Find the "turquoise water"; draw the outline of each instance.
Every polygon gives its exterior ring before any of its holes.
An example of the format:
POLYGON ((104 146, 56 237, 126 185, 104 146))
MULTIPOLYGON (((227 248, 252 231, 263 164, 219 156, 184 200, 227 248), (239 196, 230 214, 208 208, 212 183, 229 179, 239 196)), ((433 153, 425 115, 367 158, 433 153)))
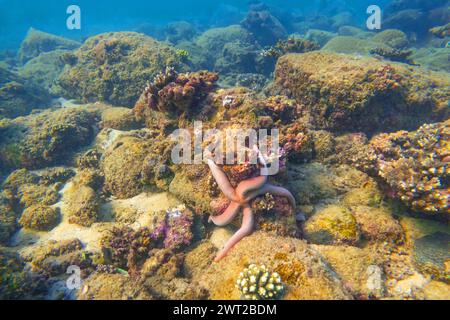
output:
MULTIPOLYGON (((100 32, 138 29, 140 25, 147 24, 161 26, 173 21, 184 20, 195 24, 204 29, 219 25, 238 23, 243 19, 249 6, 249 2, 240 0, 218 1, 203 0, 143 1, 132 0, 128 1, 110 0, 91 1, 87 0, 72 1, 48 0, 43 1, 21 0, 1 0, 0 5, 0 29, 1 39, 0 48, 14 49, 19 46, 27 31, 30 27, 79 40, 100 32), (66 11, 67 7, 73 4, 77 5, 81 8, 82 20, 81 30, 67 30, 66 25, 67 16, 66 11)), ((367 18, 366 8, 375 1, 332 1, 322 0, 318 1, 294 0, 270 0, 265 2, 275 12, 286 21, 298 19, 299 16, 327 15, 331 16, 341 12, 351 12, 356 24, 362 23, 367 18)), ((382 8, 392 1, 380 0, 375 3, 382 8)))

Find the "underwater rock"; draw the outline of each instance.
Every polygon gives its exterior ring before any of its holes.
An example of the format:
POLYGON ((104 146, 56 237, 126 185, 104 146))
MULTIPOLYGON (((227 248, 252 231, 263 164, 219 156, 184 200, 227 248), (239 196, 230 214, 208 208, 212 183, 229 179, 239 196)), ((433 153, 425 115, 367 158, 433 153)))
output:
POLYGON ((111 107, 105 109, 101 114, 101 120, 99 124, 100 128, 105 129, 112 129, 124 131, 138 129, 139 125, 135 118, 133 110, 128 108, 118 107, 111 107))
POLYGON ((40 31, 30 27, 26 37, 22 43, 18 55, 18 59, 24 64, 30 60, 39 56, 40 54, 52 51, 59 50, 73 50, 79 47, 81 44, 75 41, 40 31))
POLYGON ((309 29, 305 36, 305 39, 314 42, 318 44, 322 47, 329 41, 333 38, 337 36, 337 34, 328 31, 316 29, 309 29))
POLYGON ((54 228, 57 224, 59 220, 60 216, 58 210, 54 208, 45 205, 37 204, 29 207, 23 212, 19 222, 22 227, 34 230, 43 231, 48 231, 54 228))
POLYGON ((449 266, 450 262, 450 235, 447 233, 437 232, 415 240, 414 247, 414 260, 418 267, 425 273, 433 275, 437 279, 448 280, 450 272, 449 266))
POLYGON ((58 240, 60 241, 51 240, 26 248, 21 254, 24 260, 28 262, 32 265, 33 270, 40 272, 44 272, 50 276, 54 277, 66 274, 69 266, 78 266, 81 272, 80 276, 84 278, 93 271, 92 253, 83 250, 83 246, 80 240, 75 238, 76 239, 58 240))
POLYGON ((450 36, 450 23, 447 23, 447 24, 443 26, 435 27, 429 30, 430 33, 439 38, 445 38, 450 36))
POLYGON ((222 51, 224 46, 228 43, 238 42, 249 43, 254 43, 254 40, 251 34, 245 29, 238 25, 232 25, 227 27, 221 28, 216 28, 210 29, 205 32, 198 37, 195 41, 195 43, 206 51, 210 53, 210 55, 214 57, 218 57, 222 51))
POLYGON ((19 187, 15 195, 19 203, 22 208, 27 208, 36 204, 51 205, 55 204, 59 198, 58 189, 56 185, 52 186, 48 186, 41 184, 24 184, 19 187))
POLYGON ((186 255, 185 264, 186 272, 191 275, 193 280, 199 282, 208 292, 211 299, 227 300, 240 298, 240 292, 235 286, 236 280, 243 269, 251 264, 263 264, 281 276, 286 287, 284 299, 289 300, 316 299, 351 299, 350 295, 344 288, 338 277, 316 251, 311 249, 304 241, 288 238, 268 236, 260 231, 239 242, 227 256, 218 263, 210 264, 202 261, 209 261, 214 254, 214 247, 207 241, 201 243, 186 255))
POLYGON ((360 239, 360 231, 356 219, 349 210, 341 206, 331 205, 316 213, 309 219, 306 222, 304 226, 304 235, 307 240, 315 244, 339 245, 340 244, 357 245, 360 239))
POLYGON ((406 9, 387 16, 384 20, 383 24, 384 28, 393 29, 399 29, 405 32, 413 32, 422 35, 426 34, 428 30, 429 24, 423 11, 419 9, 406 9))
POLYGON ((373 248, 369 247, 363 249, 351 246, 337 246, 315 245, 312 247, 317 250, 325 259, 339 276, 345 284, 345 286, 352 294, 357 299, 362 299, 381 298, 385 296, 386 292, 384 284, 384 277, 383 272, 379 266, 382 262, 381 258, 373 248), (378 279, 374 278, 373 270, 379 270, 378 279), (377 282, 373 284, 370 282, 377 282))
POLYGON ((152 300, 154 299, 151 293, 142 285, 131 279, 128 276, 120 274, 115 274, 95 273, 84 282, 82 287, 77 294, 77 299, 82 300, 152 300))
POLYGON ((50 94, 44 89, 31 83, 26 79, 10 71, 6 68, 0 65, 0 120, 3 118, 14 118, 29 114, 33 109, 37 109, 50 106, 50 94))
POLYGON ((331 39, 322 49, 322 51, 326 51, 339 53, 350 54, 365 55, 369 55, 370 51, 375 48, 380 47, 380 44, 372 41, 369 39, 364 39, 358 38, 354 36, 338 36, 331 39))
POLYGON ((105 177, 105 183, 104 187, 105 191, 110 193, 120 199, 130 198, 137 195, 143 191, 144 185, 144 180, 143 167, 144 161, 151 150, 152 141, 150 140, 129 136, 119 137, 112 146, 106 150, 101 164, 105 177))
POLYGON ((98 195, 91 187, 83 185, 78 185, 72 184, 64 194, 63 201, 63 211, 67 214, 69 223, 87 227, 89 227, 97 221, 100 207, 100 200, 98 195))
POLYGON ((254 73, 238 73, 236 74, 229 74, 226 76, 221 78, 219 82, 220 86, 225 87, 245 87, 251 90, 256 91, 260 91, 269 83, 269 79, 262 74, 254 73))
POLYGON ((449 55, 450 57, 450 48, 421 48, 412 54, 411 58, 419 64, 431 70, 437 71, 441 71, 450 72, 449 55))
POLYGON ((56 85, 56 81, 63 70, 64 66, 64 62, 62 58, 68 51, 64 50, 57 50, 43 53, 29 61, 19 69, 19 75, 32 83, 40 86, 44 88, 53 95, 57 95, 59 90, 58 86, 56 85))
POLYGON ((214 66, 214 70, 221 74, 240 73, 256 73, 258 67, 256 64, 258 56, 259 47, 253 44, 237 41, 225 44, 222 51, 220 56, 217 59, 214 66))
POLYGON ((159 42, 142 34, 130 32, 118 32, 116 33, 106 33, 89 38, 78 50, 74 51, 72 62, 66 66, 59 79, 58 83, 61 87, 65 96, 69 98, 81 98, 85 101, 104 101, 116 105, 130 107, 134 105, 147 82, 151 80, 168 66, 172 67, 178 70, 185 71, 188 67, 182 62, 182 58, 173 47, 159 42))
POLYGON ((264 46, 268 46, 273 45, 280 39, 285 38, 287 34, 286 30, 279 20, 273 16, 270 12, 266 10, 260 11, 249 11, 246 18, 241 22, 241 26, 247 30, 253 35, 260 45, 264 46))
POLYGON ((209 69, 213 69, 213 64, 209 55, 209 52, 205 50, 194 41, 182 41, 175 46, 179 53, 184 53, 184 57, 183 61, 188 64, 189 68, 193 71, 197 71, 209 69))
POLYGON ((26 265, 17 252, 7 248, 0 247, 0 279, 2 279, 2 284, 0 287, 0 299, 4 300, 33 299, 43 299, 45 293, 47 289, 45 281, 47 279, 42 275, 30 272, 26 267, 26 265))
POLYGON ((90 110, 83 108, 60 109, 55 111, 47 110, 40 113, 19 118, 6 122, 0 140, 0 166, 5 170, 9 170, 21 167, 32 169, 36 169, 51 165, 56 165, 65 163, 75 151, 91 142, 94 134, 94 129, 93 127, 97 120, 95 110, 90 110))
POLYGON ((403 237, 403 231, 399 223, 392 216, 391 211, 386 208, 380 207, 380 208, 364 206, 359 205, 355 207, 349 207, 357 222, 363 239, 366 239, 370 241, 387 242, 394 242, 401 241, 403 237))
POLYGON ((10 201, 3 192, 0 195, 0 244, 4 244, 4 245, 8 244, 9 240, 18 227, 16 214, 13 209, 13 207, 10 201))
POLYGON ((166 40, 171 43, 175 45, 183 41, 188 41, 192 40, 197 33, 195 26, 188 22, 184 21, 173 22, 168 24, 165 29, 164 32, 166 36, 166 40))
POLYGON ((421 123, 425 121, 438 121, 448 115, 448 102, 450 78, 443 74, 431 72, 423 69, 411 69, 404 65, 391 63, 387 64, 372 58, 353 57, 349 55, 341 55, 323 52, 313 52, 302 54, 289 54, 280 58, 278 62, 275 74, 275 92, 284 92, 303 104, 310 115, 312 124, 315 128, 336 131, 345 131, 350 128, 370 134, 379 130, 392 131, 417 127, 421 123))
POLYGON ((352 37, 356 39, 369 39, 372 35, 371 33, 363 30, 357 27, 349 25, 345 25, 347 26, 341 26, 338 31, 339 36, 348 36, 352 37))
POLYGON ((386 45, 395 49, 403 49, 408 46, 409 43, 407 35, 403 32, 399 30, 395 29, 386 29, 388 30, 384 30, 381 32, 376 34, 372 39, 373 41, 381 43, 386 45))

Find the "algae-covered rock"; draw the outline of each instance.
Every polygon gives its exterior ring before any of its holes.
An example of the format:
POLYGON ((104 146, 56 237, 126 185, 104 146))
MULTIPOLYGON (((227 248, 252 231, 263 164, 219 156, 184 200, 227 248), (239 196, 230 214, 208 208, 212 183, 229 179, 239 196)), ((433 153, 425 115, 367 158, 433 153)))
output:
POLYGON ((61 164, 68 160, 77 149, 90 143, 94 133, 93 125, 96 123, 96 113, 85 108, 72 108, 70 109, 62 109, 53 111, 47 110, 41 113, 15 119, 6 123, 0 141, 0 166, 6 169, 11 169, 22 167, 33 169, 41 168, 50 165, 54 165, 61 164))
POLYGON ((448 233, 438 232, 415 240, 414 247, 414 254, 415 262, 421 270, 434 276, 439 279, 448 280, 450 273, 450 236, 448 233))
POLYGON ((300 103, 304 104, 310 115, 312 124, 319 129, 329 129, 337 131, 362 131, 370 134, 379 130, 392 131, 399 129, 415 128, 425 121, 434 121, 444 118, 448 113, 448 102, 450 78, 447 74, 433 72, 418 68, 411 68, 403 64, 389 63, 382 62, 372 58, 366 58, 322 52, 312 52, 303 54, 289 54, 280 58, 278 62, 275 74, 275 88, 279 87, 282 92, 286 91, 300 103))
POLYGON ((225 44, 237 41, 241 41, 248 42, 252 40, 252 37, 250 33, 239 25, 234 25, 223 28, 214 28, 209 30, 205 32, 196 39, 196 44, 213 54, 220 52, 225 44))
POLYGON ((58 189, 54 186, 48 186, 41 184, 24 184, 19 187, 16 196, 22 208, 27 208, 36 204, 48 205, 52 205, 56 203, 59 198, 58 189))
POLYGON ((286 30, 279 20, 275 17, 267 10, 259 11, 253 10, 248 13, 246 18, 241 22, 241 26, 248 30, 251 34, 252 33, 259 43, 263 46, 271 45, 275 44, 278 40, 284 38, 287 34, 286 30))
POLYGON ((33 205, 29 207, 23 212, 19 222, 23 227, 34 230, 43 231, 48 231, 54 228, 57 224, 59 220, 59 213, 57 209, 48 206, 37 204, 39 205, 33 205))
POLYGON ((62 89, 65 96, 71 98, 80 98, 86 101, 103 101, 122 106, 133 106, 146 85, 146 82, 152 80, 159 72, 164 71, 167 66, 171 66, 179 70, 184 70, 188 67, 182 62, 182 58, 173 47, 159 42, 142 34, 130 32, 119 32, 115 33, 106 33, 89 38, 81 47, 72 54, 58 82, 62 89))
POLYGON ((0 193, 0 244, 7 244, 10 238, 16 230, 18 226, 17 222, 17 218, 9 199, 8 199, 4 193, 0 193))
POLYGON ((184 21, 177 21, 175 22, 169 23, 166 27, 164 31, 166 36, 166 40, 174 44, 178 44, 179 42, 192 40, 197 33, 196 27, 192 24, 188 22, 184 21))
POLYGON ((213 259, 215 249, 213 245, 207 241, 203 242, 186 255, 185 264, 186 272, 203 287, 207 290, 211 299, 227 300, 240 298, 240 293, 235 285, 240 273, 243 269, 251 264, 264 265, 271 270, 278 273, 286 287, 284 299, 288 300, 319 299, 351 299, 350 295, 344 288, 340 280, 318 253, 310 248, 304 241, 290 238, 274 237, 258 232, 240 241, 226 257, 218 263, 207 263, 213 259))
POLYGON ((328 31, 315 29, 309 29, 305 36, 305 39, 312 41, 318 44, 322 47, 323 46, 329 41, 333 38, 337 36, 337 34, 328 31))
POLYGON ((378 208, 363 206, 358 206, 354 207, 350 207, 351 211, 355 218, 358 224, 362 237, 367 240, 383 242, 385 241, 394 242, 402 240, 403 236, 403 231, 399 223, 393 217, 391 212, 386 208, 382 207, 378 208))
POLYGON ((321 253, 334 270, 345 283, 347 288, 356 299, 381 298, 385 296, 385 287, 384 283, 385 279, 381 265, 382 259, 376 251, 369 247, 363 249, 350 246, 338 246, 316 245, 313 248, 321 253))
POLYGON ((370 38, 372 34, 359 28, 354 26, 347 25, 345 26, 341 26, 338 31, 339 36, 349 36, 360 39, 366 39, 370 38))
POLYGON ((0 292, 0 299, 4 300, 33 299, 43 299, 45 293, 47 289, 45 278, 41 275, 33 273, 27 270, 25 262, 20 257, 18 253, 11 250, 11 249, 0 247, 0 277, 1 281, 0 292))
POLYGON ((306 221, 304 228, 304 234, 306 239, 311 242, 317 244, 347 244, 354 245, 358 243, 360 239, 360 233, 357 221, 350 211, 343 207, 335 205, 331 205, 316 213, 316 214, 306 221))
POLYGON ((42 53, 58 50, 72 50, 77 48, 81 45, 78 42, 61 37, 57 36, 34 29, 35 28, 30 28, 26 37, 22 43, 18 55, 18 57, 21 62, 24 63, 38 56, 42 53))
POLYGON ((450 72, 450 65, 449 60, 450 52, 450 48, 421 48, 412 54, 411 57, 414 61, 422 66, 431 69, 429 70, 450 72))
POLYGON ((140 285, 134 280, 130 279, 130 277, 120 274, 115 274, 95 273, 83 283, 82 287, 79 291, 77 297, 80 300, 154 300, 151 294, 141 283, 140 285))
POLYGON ((386 45, 395 49, 402 49, 408 46, 409 42, 406 34, 403 32, 399 30, 395 29, 389 29, 385 30, 381 31, 383 32, 378 33, 373 37, 373 41, 381 43, 386 45))
POLYGON ((108 128, 118 130, 128 130, 137 129, 139 125, 138 124, 135 118, 135 116, 132 110, 127 108, 119 107, 112 107, 106 109, 102 112, 101 117, 100 127, 103 129, 108 128))
POLYGON ((102 165, 105 176, 105 190, 110 193, 119 198, 130 198, 137 195, 143 191, 144 184, 143 173, 143 163, 150 151, 150 147, 152 141, 135 137, 120 137, 105 153, 102 165))
POLYGON ((89 227, 98 220, 98 215, 100 207, 100 200, 98 194, 90 187, 82 185, 73 185, 64 193, 63 202, 64 202, 63 209, 69 218, 69 223, 76 224, 87 227, 89 227))
POLYGON ((34 109, 46 107, 50 104, 50 95, 44 88, 39 87, 40 83, 34 84, 22 77, 0 65, 0 118, 13 118, 29 114, 34 109))
POLYGON ((380 44, 367 39, 363 39, 352 36, 338 36, 333 38, 329 41, 326 44, 321 50, 325 51, 348 54, 369 55, 370 51, 380 46, 380 44))
POLYGON ((32 83, 40 85, 54 95, 58 94, 58 89, 56 82, 64 67, 64 63, 62 57, 69 51, 63 50, 54 50, 56 51, 45 52, 30 60, 23 66, 19 70, 19 75, 28 80, 32 83))

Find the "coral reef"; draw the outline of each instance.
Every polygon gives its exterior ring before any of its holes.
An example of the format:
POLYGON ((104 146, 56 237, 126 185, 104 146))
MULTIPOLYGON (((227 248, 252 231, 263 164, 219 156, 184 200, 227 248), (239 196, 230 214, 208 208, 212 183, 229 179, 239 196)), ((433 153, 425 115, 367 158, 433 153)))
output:
POLYGON ((62 87, 64 95, 70 98, 81 98, 85 101, 106 101, 115 105, 131 107, 135 104, 147 81, 151 80, 168 66, 172 66, 178 70, 186 70, 187 66, 181 61, 183 57, 179 56, 174 48, 141 34, 126 32, 117 32, 98 35, 88 39, 80 48, 73 53, 72 63, 66 66, 57 83, 62 87))
POLYGON ((193 221, 193 213, 183 205, 160 213, 156 214, 151 226, 141 228, 136 231, 128 227, 115 227, 102 241, 104 250, 107 250, 108 262, 119 268, 127 269, 130 275, 137 277, 143 274, 147 276, 155 271, 171 257, 182 249, 190 245, 193 239, 192 229, 193 221))
POLYGON ((276 273, 271 273, 265 265, 259 266, 253 264, 250 265, 241 272, 236 282, 236 286, 242 294, 242 297, 247 300, 262 300, 277 299, 281 297, 284 291, 284 286, 280 276, 276 273))
POLYGON ((378 162, 379 174, 393 190, 398 198, 415 210, 431 214, 440 213, 450 213, 450 197, 448 188, 449 176, 448 160, 449 121, 441 123, 423 125, 416 131, 410 133, 403 131, 391 134, 381 134, 371 139, 371 144, 375 149, 380 160, 378 162))
POLYGON ((118 130, 125 131, 136 129, 138 129, 139 125, 136 120, 134 114, 132 110, 128 108, 118 107, 111 107, 104 110, 101 115, 101 120, 99 124, 100 128, 104 129, 106 128, 118 130))

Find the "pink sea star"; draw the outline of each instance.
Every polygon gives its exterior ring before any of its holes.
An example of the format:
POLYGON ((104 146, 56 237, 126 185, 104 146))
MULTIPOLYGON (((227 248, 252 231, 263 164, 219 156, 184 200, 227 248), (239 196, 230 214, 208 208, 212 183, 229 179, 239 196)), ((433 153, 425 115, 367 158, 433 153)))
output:
POLYGON ((220 189, 223 193, 231 202, 224 212, 220 215, 210 217, 209 221, 218 226, 224 226, 229 224, 239 212, 242 208, 243 214, 243 218, 241 228, 233 235, 219 252, 215 258, 215 262, 220 261, 239 241, 253 232, 255 220, 254 215, 250 206, 250 201, 259 196, 269 193, 278 196, 285 196, 294 210, 296 206, 295 200, 291 192, 284 188, 269 184, 267 175, 262 175, 245 180, 239 183, 236 188, 232 186, 224 171, 209 158, 208 165, 220 189))

